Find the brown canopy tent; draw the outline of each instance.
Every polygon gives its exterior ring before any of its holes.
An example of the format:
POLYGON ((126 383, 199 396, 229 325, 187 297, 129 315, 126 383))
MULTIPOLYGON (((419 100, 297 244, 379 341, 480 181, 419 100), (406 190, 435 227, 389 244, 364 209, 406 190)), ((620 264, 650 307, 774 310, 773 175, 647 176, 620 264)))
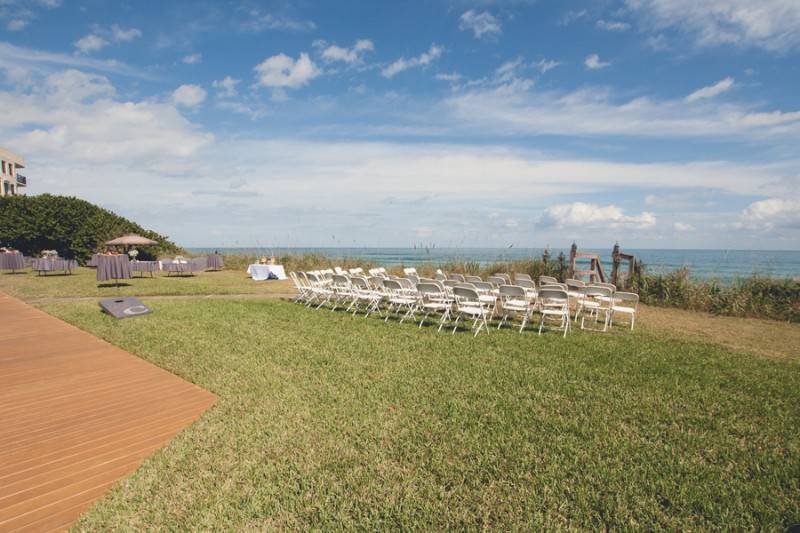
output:
POLYGON ((140 246, 155 245, 159 244, 158 242, 136 234, 128 234, 106 242, 105 245, 116 246, 140 246))

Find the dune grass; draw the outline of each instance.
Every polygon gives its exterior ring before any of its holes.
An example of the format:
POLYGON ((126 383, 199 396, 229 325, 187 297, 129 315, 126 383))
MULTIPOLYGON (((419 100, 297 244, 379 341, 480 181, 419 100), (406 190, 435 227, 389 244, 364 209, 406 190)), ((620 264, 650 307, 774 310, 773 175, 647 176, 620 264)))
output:
POLYGON ((45 276, 29 271, 13 274, 9 272, 0 272, 0 291, 25 300, 33 300, 47 298, 105 297, 111 298, 119 295, 148 296, 172 296, 287 293, 293 290, 290 281, 272 281, 256 282, 250 279, 244 270, 230 270, 198 272, 193 276, 168 276, 164 273, 158 273, 152 277, 147 274, 140 278, 137 272, 134 278, 120 281, 120 288, 113 282, 97 282, 95 269, 78 267, 71 276, 56 273, 45 276))
POLYGON ((553 333, 542 337, 505 330, 473 339, 469 334, 444 335, 430 329, 309 309, 287 302, 271 300, 195 300, 153 301, 154 314, 119 323, 100 313, 92 302, 48 303, 44 309, 220 395, 219 403, 79 520, 77 530, 441 529, 635 528, 650 529, 780 529, 800 520, 800 441, 796 438, 800 409, 800 362, 771 360, 731 352, 714 345, 621 330, 605 335, 576 332, 565 340, 553 333))

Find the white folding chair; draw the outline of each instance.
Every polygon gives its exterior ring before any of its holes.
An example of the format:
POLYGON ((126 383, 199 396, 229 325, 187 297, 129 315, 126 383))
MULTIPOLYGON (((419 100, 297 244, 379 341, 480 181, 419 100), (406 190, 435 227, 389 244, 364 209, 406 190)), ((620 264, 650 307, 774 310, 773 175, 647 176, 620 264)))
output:
POLYGON ((585 324, 587 313, 591 320, 593 317, 595 323, 599 322, 602 314, 603 327, 601 331, 606 332, 608 327, 611 314, 613 291, 608 287, 593 285, 589 285, 583 289, 583 295, 580 304, 579 311, 576 315, 581 314, 581 329, 586 329, 585 324))
POLYGON ((633 331, 634 327, 639 299, 639 295, 634 293, 626 292, 616 292, 613 296, 613 302, 611 312, 610 324, 612 327, 614 318, 617 313, 628 315, 630 316, 630 330, 633 331))
POLYGON ((401 324, 405 319, 411 317, 415 322, 415 316, 414 312, 416 309, 418 301, 416 295, 412 295, 408 293, 399 280, 387 280, 382 283, 386 292, 388 301, 387 314, 384 321, 387 321, 392 314, 399 316, 400 311, 404 309, 407 311, 402 315, 400 322, 401 324))
POLYGON ((419 324, 420 329, 431 314, 441 314, 438 331, 440 332, 444 325, 450 318, 452 303, 452 299, 448 297, 442 285, 432 282, 424 282, 417 284, 418 299, 418 309, 425 314, 419 324))
POLYGON ((474 321, 470 330, 474 330, 474 336, 477 336, 481 329, 485 329, 488 335, 489 331, 487 318, 488 314, 487 310, 481 302, 478 292, 474 289, 460 285, 453 288, 456 310, 456 319, 454 323, 453 335, 457 329, 459 321, 466 316, 474 321))
POLYGON ((523 317, 519 332, 521 333, 530 319, 533 307, 533 304, 527 296, 525 289, 523 287, 512 285, 501 285, 498 290, 499 294, 499 306, 503 316, 498 325, 498 330, 507 322, 509 315, 515 315, 523 317))
POLYGON ((564 338, 570 329, 569 302, 567 291, 563 289, 549 286, 544 286, 539 289, 538 297, 540 304, 540 309, 541 317, 539 329, 540 336, 547 320, 558 321, 559 324, 556 329, 564 331, 564 338))

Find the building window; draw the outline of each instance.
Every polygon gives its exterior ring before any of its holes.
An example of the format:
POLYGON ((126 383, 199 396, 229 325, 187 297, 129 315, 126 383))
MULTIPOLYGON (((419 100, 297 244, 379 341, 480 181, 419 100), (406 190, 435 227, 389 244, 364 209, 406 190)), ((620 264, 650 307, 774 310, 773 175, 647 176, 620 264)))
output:
POLYGON ((2 161, 2 173, 5 174, 6 172, 6 165, 5 161, 2 161))

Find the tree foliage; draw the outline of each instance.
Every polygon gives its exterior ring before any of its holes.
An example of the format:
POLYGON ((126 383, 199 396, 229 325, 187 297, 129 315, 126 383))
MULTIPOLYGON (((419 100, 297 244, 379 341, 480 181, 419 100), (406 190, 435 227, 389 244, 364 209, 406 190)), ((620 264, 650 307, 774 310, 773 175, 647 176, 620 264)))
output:
POLYGON ((107 241, 128 233, 135 233, 156 241, 160 245, 141 248, 139 259, 145 259, 160 253, 173 253, 181 250, 165 236, 145 229, 133 222, 110 211, 83 200, 73 197, 44 194, 35 196, 13 196, 0 198, 0 244, 13 247, 27 255, 36 256, 46 249, 56 250, 61 256, 85 263, 95 252, 103 250, 107 241))

